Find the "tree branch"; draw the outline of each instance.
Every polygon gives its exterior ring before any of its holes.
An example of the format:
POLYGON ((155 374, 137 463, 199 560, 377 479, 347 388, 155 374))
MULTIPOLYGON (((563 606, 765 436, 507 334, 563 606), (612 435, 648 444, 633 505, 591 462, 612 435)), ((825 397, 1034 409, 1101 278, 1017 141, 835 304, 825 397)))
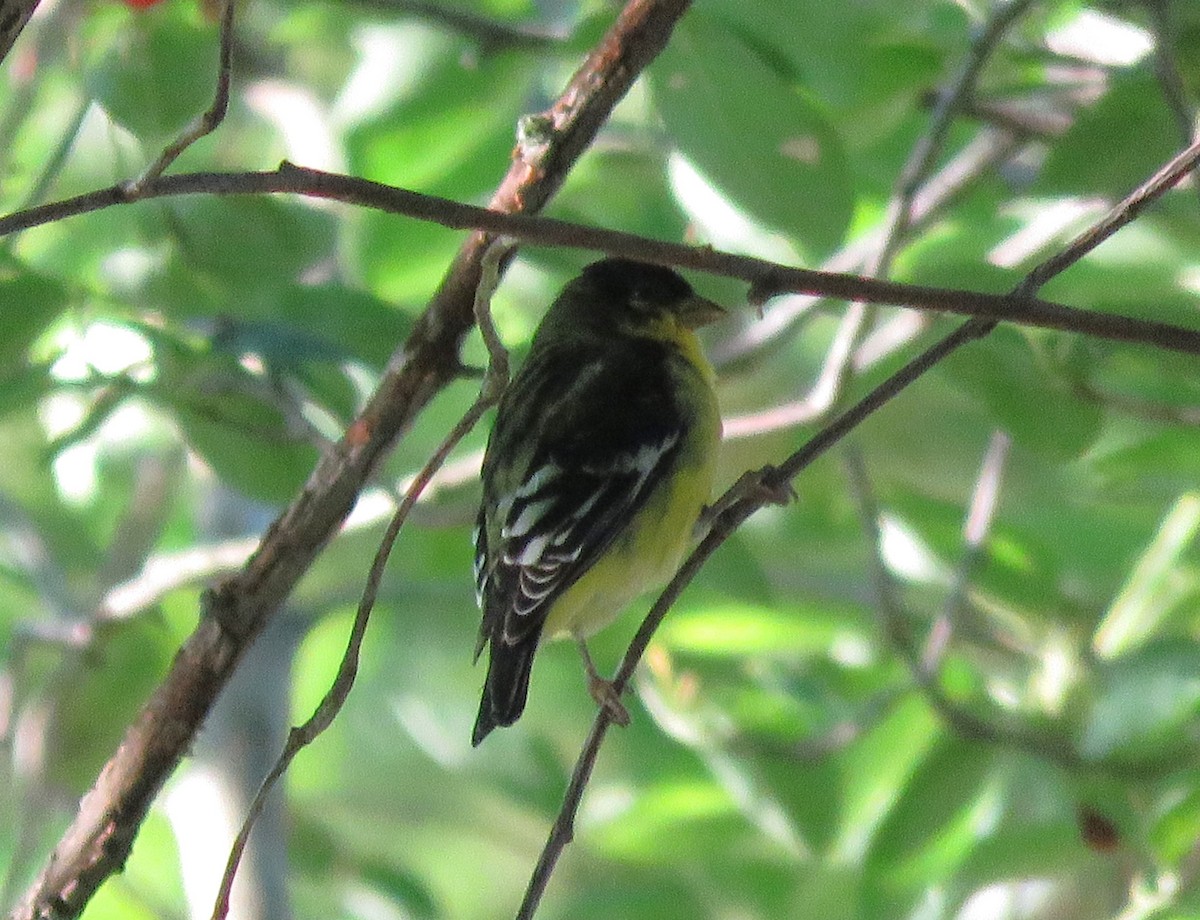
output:
POLYGON ((299 752, 325 732, 340 712, 356 680, 362 643, 389 558, 402 529, 420 497, 450 453, 475 426, 487 410, 498 402, 509 380, 509 359, 491 321, 490 302, 499 278, 499 267, 505 242, 498 241, 485 256, 482 281, 476 296, 474 313, 489 355, 488 366, 477 397, 410 484, 386 528, 369 571, 347 645, 334 680, 314 712, 304 724, 290 729, 284 749, 260 785, 231 848, 212 913, 212 920, 225 920, 229 911, 233 884, 253 826, 266 805, 267 797, 299 752))
POLYGON ((38 4, 38 0, 0 0, 0 60, 6 58, 13 45, 35 10, 38 4))
MULTIPOLYGON (((1033 0, 1001 0, 976 35, 959 70, 938 95, 927 127, 913 146, 894 186, 873 248, 863 261, 862 274, 881 278, 889 275, 894 258, 910 235, 916 215, 916 196, 927 183, 944 149, 951 127, 967 101, 971 98, 986 62, 997 49, 1006 32, 1028 9, 1033 0)), ((772 424, 793 423, 807 415, 814 421, 827 415, 841 402, 846 385, 852 376, 852 365, 868 329, 876 323, 877 305, 855 300, 846 310, 815 382, 803 401, 788 407, 777 407, 769 419, 772 424)), ((911 334, 916 335, 930 317, 923 317, 911 334)))
MULTIPOLYGON (((663 46, 688 0, 633 0, 555 105, 541 116, 551 130, 545 147, 522 150, 487 210, 288 165, 275 172, 156 177, 138 189, 142 197, 197 193, 238 194, 285 192, 328 198, 437 221, 451 227, 475 229, 406 345, 395 355, 375 395, 335 449, 322 459, 300 495, 272 526, 245 567, 205 596, 205 617, 181 649, 173 667, 102 772, 45 869, 13 917, 76 917, 101 882, 122 865, 149 804, 180 758, 241 655, 343 521, 368 476, 433 395, 460 373, 458 347, 469 329, 480 258, 496 232, 527 242, 594 249, 746 280, 758 298, 789 290, 979 316, 910 364, 775 469, 763 469, 747 480, 759 490, 736 497, 657 603, 624 659, 618 680, 623 687, 666 610, 707 557, 741 522, 812 460, 954 348, 983 334, 995 321, 1015 321, 1200 355, 1200 333, 1172 325, 1079 310, 1026 296, 977 294, 794 269, 754 259, 503 211, 539 209, 560 185, 566 172, 638 72, 663 46)), ((1200 151, 1193 147, 1156 177, 1143 197, 1127 201, 1112 218, 1072 245, 1055 264, 1020 288, 1027 293, 1102 241, 1193 167, 1200 151)), ((130 201, 127 186, 118 186, 0 219, 0 234, 130 201)), ((576 808, 608 722, 600 715, 572 786, 576 808)))
MULTIPOLYGON (((141 199, 204 193, 220 195, 290 193, 338 201, 431 221, 452 229, 477 229, 464 251, 474 252, 494 235, 505 235, 524 243, 590 250, 742 280, 751 285, 750 300, 760 302, 780 293, 793 292, 892 305, 1073 332, 1107 340, 1139 343, 1188 354, 1200 354, 1200 330, 1116 314, 1093 312, 1019 294, 994 294, 907 284, 853 275, 790 267, 753 257, 648 238, 621 231, 592 227, 552 218, 492 210, 369 181, 285 164, 273 172, 199 173, 166 176, 148 181, 140 190, 141 199)), ((456 346, 469 327, 469 305, 464 317, 443 315, 455 307, 468 280, 478 281, 476 260, 454 265, 410 341, 407 352, 425 348, 429 322, 453 321, 454 336, 453 347, 438 376, 457 373, 456 346)), ((0 236, 67 217, 125 203, 120 185, 0 218, 0 236)), ((1052 274, 1068 266, 1124 225, 1149 202, 1142 190, 1125 205, 1130 212, 1111 215, 1056 258, 1052 274)), ((1154 177, 1159 194, 1180 180, 1200 157, 1198 144, 1154 177)), ((1049 275, 1033 279, 1039 286, 1049 275)))
POLYGON ((162 175, 171 164, 191 145, 217 128, 227 115, 232 79, 232 65, 236 0, 223 0, 220 24, 217 78, 213 101, 207 110, 192 120, 146 169, 139 177, 125 184, 124 194, 130 199, 136 199, 147 181, 162 175))
MULTIPOLYGON (((787 495, 792 479, 870 416, 951 353, 990 332, 994 322, 977 317, 967 321, 915 357, 825 427, 777 466, 747 472, 713 504, 719 511, 713 516, 709 531, 669 583, 645 617, 624 656, 612 685, 617 694, 622 693, 667 612, 709 557, 758 509, 787 495)), ((1066 248, 1031 271, 1016 290, 1030 291, 1077 261, 1128 222, 1130 210, 1139 212, 1172 187, 1200 158, 1200 143, 1184 151, 1066 248)), ((574 767, 560 810, 538 859, 516 919, 531 920, 560 856, 572 838, 575 818, 611 720, 606 709, 601 707, 574 767)), ((1064 748, 1057 738, 1023 728, 1001 729, 955 706, 939 692, 927 694, 930 701, 950 724, 966 736, 1015 745, 1066 767, 1087 766, 1074 750, 1064 748)), ((1178 766, 1174 760, 1136 760, 1114 759, 1099 765, 1111 773, 1134 776, 1158 773, 1178 766)), ((890 580, 878 562, 872 569, 877 598, 889 637, 900 621, 887 614, 898 607, 890 597, 890 580)), ((921 656, 904 635, 898 647, 915 674, 921 674, 921 656)), ((862 517, 869 527, 873 519, 864 505, 862 517)))
MULTIPOLYGON (((363 485, 397 437, 407 430, 430 399, 460 372, 459 346, 470 327, 480 259, 489 242, 483 234, 474 234, 406 343, 394 356, 376 392, 335 449, 321 459, 301 493, 272 525, 244 568, 206 594, 200 624, 180 650, 170 672, 129 729, 117 751, 104 768, 48 862, 11 916, 15 920, 77 917, 101 883, 122 866, 150 803, 183 755, 215 699, 249 645, 345 519, 363 485)), ((553 130, 545 145, 515 161, 490 204, 496 211, 540 208, 559 187, 569 169, 639 73, 665 45, 673 27, 689 6, 689 0, 631 0, 570 82, 562 96, 545 115, 553 130)), ((90 199, 99 207, 128 200, 119 185, 90 199)), ((158 177, 144 183, 141 192, 169 187, 181 177, 158 177)), ((269 175, 294 181, 306 172, 287 168, 269 175)), ((21 220, 10 221, 5 233, 20 229, 21 220)), ((82 212, 58 207, 58 217, 82 212)))
POLYGON ((534 24, 506 22, 454 7, 448 3, 419 0, 357 0, 360 5, 392 15, 411 16, 452 30, 476 40, 483 54, 505 49, 544 49, 561 43, 569 37, 566 33, 534 24))

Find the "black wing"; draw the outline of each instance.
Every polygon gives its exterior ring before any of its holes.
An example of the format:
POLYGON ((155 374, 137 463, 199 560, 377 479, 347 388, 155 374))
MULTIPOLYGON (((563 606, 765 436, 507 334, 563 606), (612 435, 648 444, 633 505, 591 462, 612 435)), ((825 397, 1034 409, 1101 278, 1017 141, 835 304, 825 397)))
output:
POLYGON ((476 533, 476 577, 483 617, 476 655, 490 642, 489 671, 473 739, 476 744, 496 725, 512 724, 523 710, 532 660, 552 604, 589 569, 634 517, 674 464, 685 423, 667 375, 665 345, 637 340, 603 355, 572 346, 533 357, 507 392, 499 411, 484 466, 484 497, 476 533), (502 466, 496 458, 518 458, 502 466))

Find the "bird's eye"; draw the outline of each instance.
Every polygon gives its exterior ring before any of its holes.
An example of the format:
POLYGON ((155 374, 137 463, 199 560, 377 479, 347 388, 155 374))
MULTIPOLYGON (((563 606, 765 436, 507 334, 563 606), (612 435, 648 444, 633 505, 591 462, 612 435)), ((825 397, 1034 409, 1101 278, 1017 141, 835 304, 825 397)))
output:
POLYGON ((636 313, 643 314, 654 313, 661 305, 661 299, 654 297, 653 293, 642 288, 635 288, 628 297, 628 302, 631 310, 636 313))

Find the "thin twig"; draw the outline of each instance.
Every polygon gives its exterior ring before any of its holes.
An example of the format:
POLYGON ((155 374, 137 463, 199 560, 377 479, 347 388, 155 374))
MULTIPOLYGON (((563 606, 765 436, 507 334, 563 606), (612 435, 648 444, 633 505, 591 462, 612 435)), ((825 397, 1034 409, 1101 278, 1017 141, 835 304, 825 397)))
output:
POLYGON ((954 119, 971 96, 984 66, 1010 28, 1032 6, 1032 0, 1000 0, 970 46, 968 54, 955 77, 944 91, 939 94, 931 114, 929 127, 916 142, 900 174, 896 192, 889 203, 884 220, 884 240, 869 274, 886 273, 897 248, 906 235, 913 212, 913 205, 920 188, 940 157, 954 119))
POLYGON ((302 725, 290 730, 284 749, 258 789, 231 848, 212 913, 212 920, 224 920, 228 913, 233 883, 253 826, 265 806, 267 797, 299 752, 312 743, 328 728, 341 710, 355 682, 361 647, 388 560, 401 530, 422 492, 454 448, 474 427, 486 411, 497 402, 508 382, 508 357, 491 320, 490 299, 499 281, 499 264, 511 244, 500 241, 485 255, 480 285, 475 302, 475 316, 489 354, 489 362, 478 397, 439 446, 410 485, 386 528, 369 571, 346 648, 331 686, 308 720, 302 725))
MULTIPOLYGON (((1033 0, 1001 0, 972 43, 966 58, 955 77, 937 98, 927 128, 914 145, 902 169, 885 213, 879 246, 864 264, 863 274, 874 277, 885 277, 890 274, 893 259, 909 235, 916 197, 922 185, 926 182, 943 150, 951 127, 966 101, 972 96, 980 74, 1008 30, 1029 7, 1033 0)), ((874 322, 877 311, 861 300, 848 306, 818 381, 818 388, 824 388, 829 409, 835 405, 851 373, 851 362, 866 331, 874 322)))
MULTIPOLYGON (((1151 320, 1079 309, 1021 294, 1000 295, 900 283, 880 279, 797 268, 706 247, 695 247, 528 214, 505 213, 350 177, 284 164, 276 172, 200 173, 163 176, 149 181, 141 190, 142 198, 201 193, 222 195, 285 192, 342 201, 391 213, 404 214, 457 229, 475 229, 481 242, 496 234, 509 236, 523 243, 594 250, 644 261, 738 279, 750 283, 752 301, 791 291, 977 317, 987 322, 1011 322, 1078 333, 1102 339, 1139 343, 1188 354, 1200 354, 1200 331, 1151 320)), ((126 202, 118 186, 0 218, 0 235, 126 202)), ((1053 269, 1060 271, 1132 218, 1116 217, 1116 223, 1072 244, 1066 263, 1053 269)), ((1139 210, 1185 175, 1186 170, 1176 163, 1156 177, 1154 189, 1129 206, 1139 210)), ((1200 146, 1187 163, 1192 167, 1200 156, 1200 146)))
POLYGON ((448 2, 426 2, 422 0, 357 0, 361 5, 384 11, 391 15, 407 15, 423 19, 436 25, 441 25, 478 41, 480 52, 484 54, 507 49, 521 49, 538 50, 562 43, 569 36, 566 32, 534 24, 510 23, 451 6, 448 2))
MULTIPOLYGON (((980 74, 1009 28, 1027 9, 1033 0, 1005 0, 995 7, 992 14, 971 44, 969 51, 957 74, 937 96, 927 128, 914 145, 898 177, 879 229, 872 234, 870 247, 865 256, 848 261, 842 252, 830 259, 830 268, 844 271, 861 263, 864 276, 883 277, 889 273, 892 260, 918 219, 927 220, 934 214, 928 201, 918 210, 918 197, 927 184, 942 153, 952 123, 972 96, 980 74)), ((864 307, 864 300, 852 303, 845 314, 819 375, 809 394, 772 418, 746 422, 750 428, 758 421, 788 425, 817 420, 835 406, 849 374, 852 359, 875 312, 864 307)), ((962 182, 947 187, 940 200, 943 204, 962 189, 962 182)), ((778 329, 792 324, 789 317, 775 316, 771 325, 778 329)), ((795 315, 812 304, 799 301, 790 307, 795 315)), ((983 171, 974 169, 969 175, 977 178, 983 171)), ((760 330, 756 338, 765 338, 760 330)))
MULTIPOLYGON (((913 218, 916 197, 942 154, 951 127, 966 101, 972 97, 980 74, 1008 30, 1031 4, 1033 0, 1003 0, 994 7, 991 15, 971 44, 966 58, 955 77, 937 98, 927 128, 914 145, 902 169, 885 213, 879 247, 866 262, 863 274, 875 277, 885 277, 890 274, 894 257, 908 237, 913 218)), ((851 362, 868 327, 873 324, 876 311, 861 301, 850 305, 842 323, 822 376, 826 387, 831 390, 832 400, 836 400, 851 373, 851 362)))
POLYGON ((222 0, 223 4, 219 37, 218 72, 213 102, 205 112, 195 118, 143 173, 135 179, 123 184, 123 192, 131 202, 139 198, 146 183, 162 175, 166 170, 189 146, 210 133, 222 123, 227 113, 231 87, 235 5, 238 0, 222 0))
POLYGON ((986 553, 985 549, 999 496, 1000 482, 1012 438, 1004 431, 995 431, 990 438, 971 499, 963 530, 964 551, 955 572, 947 598, 940 615, 933 623, 921 653, 920 666, 923 674, 930 675, 936 673, 962 611, 971 581, 986 553))
MULTIPOLYGON (((394 443, 438 392, 462 375, 459 346, 474 322, 473 304, 486 237, 478 232, 466 243, 405 343, 396 349, 375 392, 334 451, 320 458, 306 485, 270 527, 243 568, 204 595, 201 622, 180 649, 167 675, 130 726, 42 869, 11 916, 12 920, 29 920, 52 914, 59 920, 78 916, 101 883, 123 865, 151 802, 190 745, 200 725, 245 652, 344 521, 359 494, 394 443)), ((667 42, 690 0, 630 0, 548 111, 554 134, 535 161, 515 160, 491 201, 492 211, 537 210, 551 198, 626 91, 667 42)), ((122 199, 119 185, 99 196, 112 204, 122 199)), ((172 181, 162 176, 147 185, 172 181)))
MULTIPOLYGON (((106 590, 98 604, 94 619, 113 621, 128 619, 152 609, 168 595, 183 588, 209 583, 221 576, 231 574, 243 567, 259 543, 258 537, 239 537, 195 546, 184 550, 156 553, 147 557, 138 573, 106 590)), ((445 517, 430 511, 419 517, 422 506, 435 500, 441 491, 454 489, 478 481, 482 449, 466 453, 443 465, 422 492, 417 504, 409 514, 409 523, 424 526, 447 526, 445 517)), ((354 516, 343 526, 342 535, 376 528, 393 514, 397 503, 389 496, 406 493, 419 474, 419 470, 401 477, 395 489, 382 489, 367 496, 367 508, 362 501, 356 507, 354 516)))
MULTIPOLYGON (((929 223, 949 205, 966 193, 975 180, 1009 159, 1024 146, 1025 138, 996 131, 982 133, 964 147, 940 170, 928 180, 914 201, 910 229, 918 229, 929 223)), ((819 295, 792 295, 773 304, 770 311, 726 340, 715 343, 708 353, 717 369, 731 366, 790 334, 793 326, 824 299, 819 295)), ((870 254, 882 245, 882 232, 876 230, 851 242, 828 259, 821 267, 829 272, 852 272, 863 264, 870 254)), ((814 407, 798 408, 796 414, 805 413, 812 419, 818 414, 814 407)))
POLYGON ((1196 141, 1171 160, 1109 212, 1105 217, 1076 238, 1058 255, 1047 260, 1030 273, 1017 291, 1024 293, 1031 293, 1040 289, 1049 279, 1070 267, 1123 227, 1135 219, 1152 203, 1177 184, 1195 168, 1200 159, 1200 141, 1196 141))
MULTIPOLYGON (((651 608, 626 651, 612 684, 618 694, 624 690, 652 637, 676 599, 715 550, 760 507, 779 498, 796 475, 846 436, 853 428, 903 390, 947 354, 976 335, 966 324, 919 356, 833 421, 780 465, 747 473, 713 504, 721 510, 713 517, 708 533, 684 563, 651 608)), ((575 817, 610 720, 606 709, 600 708, 579 756, 558 815, 531 878, 517 918, 523 920, 532 917, 560 855, 572 836, 575 817)))
POLYGON ((924 671, 920 653, 912 637, 907 617, 895 594, 894 585, 880 554, 879 515, 861 458, 856 451, 847 450, 844 463, 852 497, 856 503, 868 552, 868 572, 883 635, 908 668, 913 681, 932 710, 953 730, 964 738, 1024 752, 1070 771, 1107 775, 1117 778, 1147 780, 1178 770, 1194 759, 1194 754, 1187 752, 1140 756, 1113 755, 1102 759, 1086 759, 1066 734, 1025 724, 1000 713, 987 719, 952 701, 943 690, 936 673, 924 671))
MULTIPOLYGON (((614 691, 621 694, 665 615, 711 554, 747 519, 764 504, 778 500, 798 473, 846 437, 859 424, 959 347, 988 334, 994 322, 973 317, 907 363, 857 403, 837 417, 779 465, 747 473, 713 504, 721 510, 711 520, 710 529, 653 605, 630 644, 613 681, 614 691)), ((600 708, 577 760, 560 809, 534 869, 516 920, 532 919, 560 856, 572 838, 575 818, 610 722, 606 709, 600 708)), ((964 736, 1010 744, 1062 765, 1074 768, 1085 766, 1081 757, 1058 738, 1016 726, 1004 730, 955 707, 935 688, 926 692, 943 717, 964 736)), ((1126 223, 1122 218, 1122 207, 1142 209, 1173 186, 1185 172, 1175 173, 1175 161, 1136 191, 1103 220, 1101 229, 1081 235, 1062 253, 1044 262, 1017 289, 1031 290, 1076 261, 1126 223)), ((1177 758, 1135 760, 1114 758, 1098 766, 1115 775, 1149 775, 1178 767, 1177 758)), ((880 562, 876 588, 883 610, 897 609, 887 598, 892 589, 880 562)), ((898 647, 918 679, 922 673, 920 655, 910 641, 898 647)), ((902 621, 897 617, 887 620, 889 630, 899 630, 902 621)), ((873 510, 863 508, 863 518, 874 520, 873 510)), ((877 530, 872 530, 874 546, 878 546, 877 530)))

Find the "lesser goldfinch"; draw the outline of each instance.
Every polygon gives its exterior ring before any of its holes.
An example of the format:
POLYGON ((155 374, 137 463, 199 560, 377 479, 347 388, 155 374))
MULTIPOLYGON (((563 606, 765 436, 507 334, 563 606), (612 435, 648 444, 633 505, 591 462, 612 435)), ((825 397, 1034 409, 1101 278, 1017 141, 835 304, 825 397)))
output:
POLYGON ((495 727, 512 725, 524 710, 533 658, 542 638, 567 633, 579 642, 593 696, 618 719, 629 720, 611 687, 597 676, 583 640, 611 622, 631 600, 674 573, 710 494, 721 428, 712 372, 693 330, 725 314, 718 305, 701 297, 673 270, 611 257, 591 264, 561 291, 535 333, 528 358, 501 399, 482 465, 483 495, 475 536, 475 574, 482 620, 475 658, 489 645, 490 661, 471 743, 478 745, 495 727))

